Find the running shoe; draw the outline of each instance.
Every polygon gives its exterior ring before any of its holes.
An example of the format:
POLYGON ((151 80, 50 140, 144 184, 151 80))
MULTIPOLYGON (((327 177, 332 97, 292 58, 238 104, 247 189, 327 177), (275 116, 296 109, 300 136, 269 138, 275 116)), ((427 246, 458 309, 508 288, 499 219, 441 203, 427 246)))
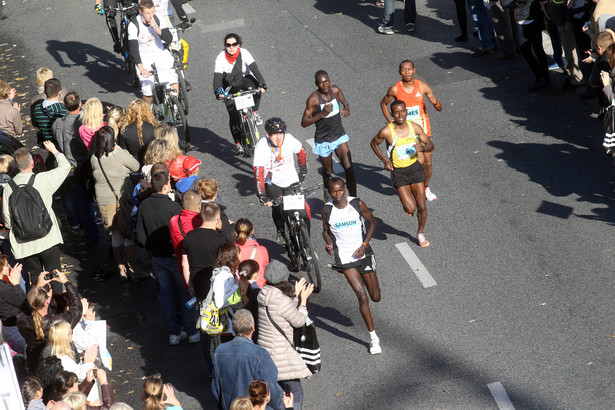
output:
POLYGON ((180 342, 188 337, 187 333, 184 331, 180 331, 182 332, 178 335, 169 335, 169 344, 173 346, 174 345, 178 345, 180 342))
POLYGON ((384 8, 384 1, 382 0, 377 0, 375 4, 377 6, 375 7, 384 8))
POLYGON ((380 346, 379 339, 375 339, 370 342, 369 349, 370 354, 374 355, 379 354, 383 351, 382 350, 380 346))
POLYGON ((253 114, 256 125, 258 125, 259 126, 263 124, 263 121, 261 117, 257 111, 254 111, 253 114))
POLYGON ((190 344, 199 343, 201 339, 200 334, 200 332, 195 333, 195 334, 188 337, 188 341, 190 344))
POLYGON ((242 148, 241 144, 236 144, 236 149, 235 156, 238 157, 243 156, 245 153, 243 147, 242 148))
POLYGON ((405 25, 407 33, 408 32, 414 32, 416 30, 415 25, 415 23, 408 23, 405 25))
POLYGON ((431 192, 430 188, 429 187, 425 187, 425 191, 426 199, 429 201, 435 201, 437 198, 437 196, 431 192))
POLYGON ((430 243, 426 238, 424 233, 418 233, 417 235, 417 239, 419 243, 420 246, 424 248, 429 246, 430 244, 430 243))
POLYGON ((393 26, 391 25, 392 26, 382 24, 378 27, 377 31, 382 34, 390 35, 394 34, 393 26))

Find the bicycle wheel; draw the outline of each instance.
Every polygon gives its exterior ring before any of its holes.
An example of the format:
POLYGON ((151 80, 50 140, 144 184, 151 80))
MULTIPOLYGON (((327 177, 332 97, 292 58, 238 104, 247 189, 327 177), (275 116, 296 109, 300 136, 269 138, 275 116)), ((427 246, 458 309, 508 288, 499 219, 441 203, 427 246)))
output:
POLYGON ((248 158, 252 156, 255 147, 250 140, 250 131, 249 122, 250 122, 249 118, 244 117, 242 113, 242 134, 241 144, 244 150, 244 156, 248 158))
POLYGON ((189 128, 181 101, 176 98, 178 97, 171 97, 171 103, 169 107, 169 120, 172 126, 176 128, 178 134, 180 147, 186 152, 190 150, 190 137, 189 128))
POLYGON ((300 221, 301 242, 305 255, 305 260, 306 270, 309 282, 314 284, 314 293, 319 293, 322 287, 319 259, 313 248, 307 227, 304 221, 300 221))
POLYGON ((178 75, 179 97, 180 101, 182 101, 183 105, 184 114, 187 115, 189 114, 189 106, 188 95, 186 86, 186 82, 184 74, 184 71, 180 69, 176 69, 177 77, 178 75))
POLYGON ((260 137, 256 124, 253 117, 249 116, 246 121, 248 126, 248 132, 246 136, 247 141, 252 148, 253 151, 260 137))
POLYGON ((285 246, 287 253, 289 259, 291 263, 291 271, 298 272, 300 268, 301 257, 300 254, 297 239, 297 233, 295 227, 286 220, 287 231, 286 244, 285 246))

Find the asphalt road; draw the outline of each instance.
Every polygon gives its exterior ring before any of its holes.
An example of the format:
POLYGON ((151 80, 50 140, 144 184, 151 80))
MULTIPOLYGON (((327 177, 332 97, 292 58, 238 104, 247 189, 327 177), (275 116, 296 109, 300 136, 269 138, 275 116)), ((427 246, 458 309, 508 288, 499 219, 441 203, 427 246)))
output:
MULTIPOLYGON (((597 103, 578 98, 582 90, 563 90, 563 76, 552 72, 553 87, 533 94, 526 91, 532 75, 521 57, 501 63, 493 55, 474 59, 469 55, 479 42, 455 43, 454 5, 446 0, 418 1, 417 33, 386 36, 374 32, 383 11, 369 2, 333 0, 301 1, 191 0, 198 22, 184 37, 190 45, 188 77, 192 84, 190 121, 195 155, 204 162, 200 172, 217 179, 231 220, 248 215, 255 223, 257 237, 275 259, 287 260, 277 245, 268 210, 257 206, 249 160, 234 158, 224 105, 214 99, 211 88, 213 62, 227 32, 237 32, 244 37, 244 45, 255 57, 269 87, 260 107, 262 117, 279 116, 286 120, 293 135, 304 141, 313 137, 314 128, 302 129, 299 123, 308 95, 314 90, 313 75, 319 68, 327 70, 333 83, 340 86, 351 105, 351 116, 344 120, 358 178, 359 194, 380 221, 373 245, 377 256, 382 302, 371 305, 384 353, 372 357, 367 351, 369 337, 358 310, 356 298, 340 274, 324 269, 324 290, 309 300, 310 315, 316 322, 323 355, 323 371, 303 383, 306 409, 495 409, 511 403, 516 409, 610 409, 615 401, 613 358, 614 223, 613 164, 602 152, 602 125, 589 116, 597 103), (416 220, 406 217, 385 173, 368 144, 384 122, 378 103, 388 87, 398 80, 397 64, 407 56, 416 63, 417 77, 428 82, 445 108, 439 113, 429 107, 435 146, 432 190, 439 198, 428 205, 427 235, 432 245, 424 250, 416 244, 416 220)), ((104 243, 94 250, 82 248, 77 235, 68 234, 64 254, 83 293, 96 303, 99 316, 108 320, 116 397, 138 407, 142 377, 157 372, 176 387, 185 409, 214 408, 199 346, 168 347, 153 280, 146 283, 92 282, 90 272, 111 260, 104 243)), ((29 0, 10 2, 5 11, 10 18, 0 23, 0 44, 8 74, 20 78, 20 91, 33 95, 36 67, 49 66, 67 89, 125 106, 134 98, 102 18, 94 14, 91 2, 29 0)), ((320 200, 312 197, 313 239, 324 264, 329 262, 320 233, 320 200)), ((308 183, 320 183, 319 164, 310 153, 308 183)), ((396 28, 404 27, 399 10, 396 28)))

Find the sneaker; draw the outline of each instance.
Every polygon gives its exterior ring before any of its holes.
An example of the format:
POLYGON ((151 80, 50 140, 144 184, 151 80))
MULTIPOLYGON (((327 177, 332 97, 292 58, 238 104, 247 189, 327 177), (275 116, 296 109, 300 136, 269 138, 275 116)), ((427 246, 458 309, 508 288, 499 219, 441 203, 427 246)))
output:
POLYGON ((380 346, 379 339, 375 339, 371 341, 369 347, 369 353, 373 355, 379 354, 383 351, 382 350, 380 346))
POLYGON ((416 30, 415 23, 408 23, 405 25, 407 33, 408 32, 412 32, 416 30))
POLYGON ((200 334, 199 332, 196 333, 188 337, 188 341, 190 344, 199 343, 201 339, 200 334))
POLYGON ((384 1, 382 0, 377 0, 375 4, 377 6, 375 7, 384 8, 384 1))
POLYGON ((430 188, 429 187, 425 187, 425 195, 427 200, 430 201, 435 201, 437 198, 437 196, 431 192, 430 188))
POLYGON ((259 126, 263 124, 263 121, 261 117, 257 111, 253 112, 253 114, 256 125, 258 125, 259 126))
POLYGON ((243 156, 245 153, 243 147, 242 148, 241 144, 236 144, 236 149, 235 156, 238 157, 243 156))
POLYGON ((174 345, 178 345, 180 342, 188 337, 186 332, 184 331, 180 331, 182 332, 178 335, 170 335, 169 338, 169 344, 173 346, 174 345))
POLYGON ((390 35, 394 34, 393 26, 391 25, 392 26, 381 24, 377 29, 378 32, 382 34, 390 35))
POLYGON ((429 246, 430 244, 430 243, 426 238, 424 233, 421 233, 417 234, 417 239, 420 246, 424 248, 429 246))
POLYGON ((103 221, 101 217, 97 216, 94 219, 95 226, 96 225, 102 225, 103 223, 103 221))

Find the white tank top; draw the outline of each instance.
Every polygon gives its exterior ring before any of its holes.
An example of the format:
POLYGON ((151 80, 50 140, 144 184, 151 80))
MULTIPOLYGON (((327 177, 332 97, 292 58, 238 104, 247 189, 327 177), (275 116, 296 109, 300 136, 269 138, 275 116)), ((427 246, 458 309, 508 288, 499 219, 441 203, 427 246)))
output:
POLYGON ((351 203, 351 201, 357 199, 353 197, 348 197, 348 203, 346 207, 342 209, 338 209, 333 204, 328 220, 330 231, 333 236, 333 242, 336 264, 345 264, 357 261, 361 259, 354 256, 354 252, 360 247, 364 240, 365 236, 365 222, 360 214, 351 203))

